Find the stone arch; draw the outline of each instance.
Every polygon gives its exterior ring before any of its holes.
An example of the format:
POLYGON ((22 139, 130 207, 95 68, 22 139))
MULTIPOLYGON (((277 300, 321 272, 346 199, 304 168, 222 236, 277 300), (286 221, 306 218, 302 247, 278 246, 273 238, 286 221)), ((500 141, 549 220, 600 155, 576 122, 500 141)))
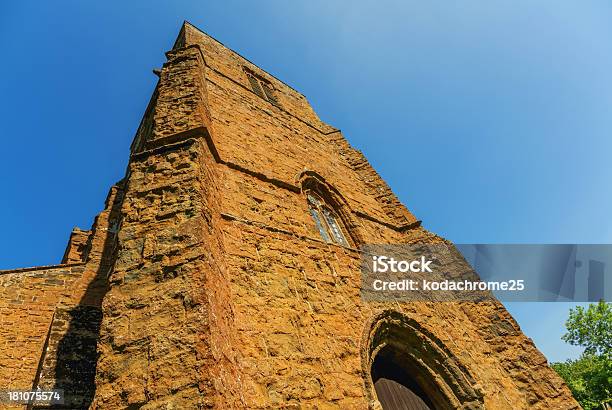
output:
POLYGON ((331 184, 326 181, 321 175, 314 171, 309 170, 305 170, 298 176, 297 181, 303 194, 310 190, 314 192, 324 200, 336 213, 342 222, 348 236, 349 241, 352 246, 357 246, 363 243, 362 237, 359 231, 359 226, 347 201, 343 195, 331 184))
POLYGON ((437 338, 425 329, 416 321, 401 313, 391 310, 385 310, 372 318, 367 325, 362 340, 362 366, 365 386, 371 409, 381 409, 382 405, 378 400, 372 376, 372 367, 377 356, 383 354, 411 378, 423 400, 436 409, 460 409, 469 410, 484 409, 483 395, 475 380, 467 369, 455 355, 437 338))

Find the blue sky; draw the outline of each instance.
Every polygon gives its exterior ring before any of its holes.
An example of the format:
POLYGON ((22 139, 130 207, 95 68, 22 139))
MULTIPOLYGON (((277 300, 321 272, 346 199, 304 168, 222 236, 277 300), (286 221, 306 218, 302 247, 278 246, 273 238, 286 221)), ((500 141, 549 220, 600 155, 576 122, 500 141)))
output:
MULTIPOLYGON (((68 1, 38 2, 22 0, 0 4, 0 43, 4 58, 0 70, 0 113, 2 142, 0 220, 4 229, 0 237, 0 269, 58 263, 73 225, 87 229, 102 206, 108 187, 124 175, 130 143, 157 79, 150 70, 161 66, 185 18, 305 94, 324 121, 340 128, 352 144, 362 151, 402 200, 429 229, 459 243, 612 243, 612 166, 612 24, 612 3, 605 1, 568 2, 519 0, 515 1, 387 1, 351 2, 310 0, 306 2, 266 1, 114 1, 98 2, 68 1)), ((522 327, 550 360, 562 360, 580 353, 559 340, 570 304, 524 303, 508 305, 522 327)))

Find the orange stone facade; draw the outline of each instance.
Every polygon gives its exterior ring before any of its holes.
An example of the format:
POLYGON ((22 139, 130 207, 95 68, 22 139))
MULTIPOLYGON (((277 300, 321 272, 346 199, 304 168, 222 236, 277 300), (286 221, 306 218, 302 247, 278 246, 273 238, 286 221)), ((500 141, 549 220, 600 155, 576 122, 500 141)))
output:
POLYGON ((409 369, 438 409, 579 409, 566 386, 500 303, 365 303, 360 297, 360 245, 368 243, 439 243, 445 240, 425 230, 358 151, 350 146, 339 130, 322 122, 300 93, 186 22, 159 75, 159 81, 133 142, 126 177, 111 188, 104 210, 97 216, 90 231, 74 229, 61 265, 0 271, 0 389, 63 388, 68 408, 117 409, 292 408, 380 409, 370 372, 373 359, 382 348, 394 348, 397 361, 409 369), (348 242, 344 246, 323 240, 308 209, 307 190, 317 190, 334 210, 348 242))

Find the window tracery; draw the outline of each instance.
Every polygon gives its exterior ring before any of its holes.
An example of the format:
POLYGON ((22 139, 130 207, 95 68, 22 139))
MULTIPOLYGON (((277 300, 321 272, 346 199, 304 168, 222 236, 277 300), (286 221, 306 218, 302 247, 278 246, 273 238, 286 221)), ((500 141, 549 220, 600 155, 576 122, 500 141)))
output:
POLYGON ((341 220, 331 207, 318 195, 314 192, 310 191, 306 193, 310 213, 323 240, 330 243, 335 243, 344 246, 349 246, 341 220))

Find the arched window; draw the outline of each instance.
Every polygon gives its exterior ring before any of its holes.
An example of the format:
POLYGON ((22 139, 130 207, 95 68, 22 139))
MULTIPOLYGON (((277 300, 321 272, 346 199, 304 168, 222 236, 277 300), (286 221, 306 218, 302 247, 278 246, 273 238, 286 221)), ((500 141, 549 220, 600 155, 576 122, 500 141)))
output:
POLYGON ((312 191, 307 191, 306 194, 310 213, 321 236, 326 242, 338 244, 344 246, 349 246, 345 232, 341 220, 331 207, 316 193, 312 191))

